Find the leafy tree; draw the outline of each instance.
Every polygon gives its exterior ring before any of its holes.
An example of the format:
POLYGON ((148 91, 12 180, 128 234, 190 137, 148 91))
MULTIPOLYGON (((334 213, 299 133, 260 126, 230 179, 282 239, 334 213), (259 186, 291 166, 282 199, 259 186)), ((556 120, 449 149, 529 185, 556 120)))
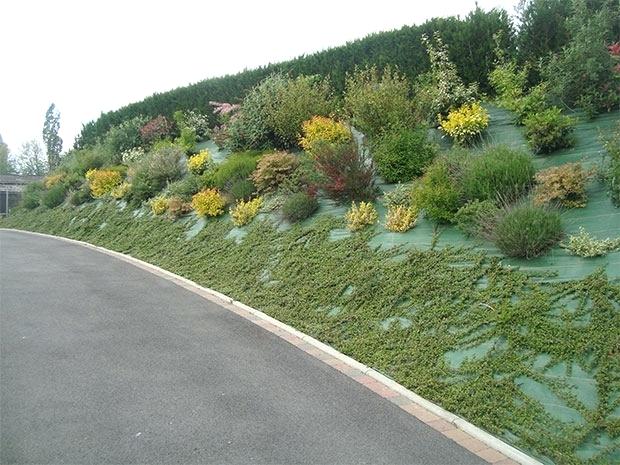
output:
POLYGON ((47 152, 48 164, 50 171, 57 167, 60 162, 60 157, 63 142, 58 133, 60 126, 60 114, 56 111, 54 102, 52 103, 47 110, 42 133, 47 152))
POLYGON ((25 175, 44 175, 47 171, 45 162, 43 158, 43 152, 38 142, 34 139, 23 144, 18 155, 18 165, 20 174, 25 175))
POLYGON ((17 170, 16 169, 14 161, 11 156, 9 149, 6 143, 5 144, 0 134, 0 175, 15 174, 17 170))

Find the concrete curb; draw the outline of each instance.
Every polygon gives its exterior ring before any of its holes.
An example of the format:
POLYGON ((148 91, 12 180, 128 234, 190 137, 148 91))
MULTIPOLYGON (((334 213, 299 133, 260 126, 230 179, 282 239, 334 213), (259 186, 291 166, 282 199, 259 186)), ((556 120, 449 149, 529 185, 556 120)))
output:
POLYGON ((520 464, 525 465, 542 465, 542 463, 469 422, 411 391, 390 378, 319 341, 266 314, 217 291, 201 286, 190 280, 126 254, 114 251, 82 241, 41 233, 15 229, 0 228, 0 231, 8 231, 24 233, 63 241, 82 246, 122 260, 144 270, 175 283, 207 299, 215 302, 271 332, 350 377, 390 401, 488 462, 498 465, 520 464))

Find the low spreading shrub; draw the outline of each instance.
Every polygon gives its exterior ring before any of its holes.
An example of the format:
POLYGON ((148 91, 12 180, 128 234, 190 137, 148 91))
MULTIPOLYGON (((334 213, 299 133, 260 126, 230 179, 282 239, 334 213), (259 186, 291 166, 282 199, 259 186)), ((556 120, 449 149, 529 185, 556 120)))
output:
POLYGON ((234 201, 242 200, 247 201, 253 196, 256 191, 256 187, 252 181, 248 179, 242 179, 234 182, 230 189, 230 195, 234 201))
POLYGON ((192 203, 191 201, 192 208, 196 213, 200 217, 208 216, 213 217, 221 215, 224 211, 225 201, 223 197, 217 189, 206 189, 200 192, 199 192, 192 197, 192 203))
POLYGON ((584 170, 581 164, 577 163, 568 163, 555 167, 548 168, 537 173, 535 177, 537 183, 534 193, 534 204, 540 205, 558 202, 561 206, 569 208, 585 207, 587 201, 586 186, 586 182, 592 173, 584 170))
POLYGON ((461 173, 459 182, 463 196, 466 201, 479 200, 495 200, 499 197, 503 199, 516 198, 527 191, 532 185, 535 172, 531 155, 527 153, 503 146, 489 147, 481 155, 471 155, 461 158, 461 173))
POLYGON ((259 212, 261 208, 263 201, 261 197, 258 197, 248 201, 238 200, 234 206, 230 210, 232 220, 235 226, 239 227, 250 223, 259 212))
POLYGON ((597 239, 580 226, 578 234, 569 236, 567 243, 560 245, 572 254, 586 258, 601 256, 605 255, 610 252, 620 250, 620 237, 613 239, 608 238, 604 239, 597 239))
POLYGON ((331 118, 322 116, 314 116, 302 124, 302 135, 300 139, 300 145, 302 149, 311 154, 314 146, 318 142, 326 142, 334 144, 345 144, 352 141, 352 135, 350 129, 344 124, 331 118))
POLYGON ((282 212, 285 219, 292 223, 301 221, 309 217, 317 211, 319 207, 319 204, 315 196, 310 195, 304 192, 296 192, 287 198, 282 207, 282 212))
POLYGON ((343 145, 335 145, 327 143, 316 144, 314 155, 315 166, 324 177, 321 187, 326 191, 329 196, 339 201, 366 200, 373 200, 376 196, 376 188, 374 184, 374 167, 358 149, 354 143, 343 145))
POLYGON ((345 216, 347 224, 347 228, 353 231, 357 231, 369 225, 373 225, 377 222, 378 216, 377 212, 372 203, 361 201, 358 206, 354 201, 345 216))
POLYGON ((260 158, 257 165, 256 170, 252 173, 251 178, 259 192, 272 192, 276 190, 282 182, 292 174, 299 166, 299 162, 296 156, 285 152, 276 152, 278 153, 267 154, 260 158))
POLYGON ((169 198, 167 204, 167 208, 168 214, 173 220, 185 214, 189 213, 192 209, 191 203, 180 197, 175 196, 169 198))
POLYGON ((474 237, 483 235, 483 228, 487 225, 492 224, 495 217, 499 214, 500 210, 494 201, 488 200, 484 200, 480 201, 476 199, 467 203, 456 212, 455 218, 455 222, 458 228, 466 235, 474 237))
POLYGON ((190 173, 198 175, 202 174, 210 165, 211 159, 210 153, 206 150, 202 150, 197 154, 191 156, 187 161, 187 166, 190 173))
POLYGON ((437 149, 428 139, 426 130, 422 128, 416 129, 399 128, 387 132, 372 144, 372 154, 380 175, 389 183, 406 182, 422 174, 423 170, 430 164, 436 155, 437 149))
POLYGON ((551 247, 559 242, 563 234, 561 219, 558 212, 528 204, 521 204, 516 206, 507 208, 499 217, 492 234, 496 245, 506 256, 530 259, 541 255, 548 251, 551 247))
POLYGON ((88 171, 85 176, 89 184, 92 196, 95 198, 99 198, 108 194, 117 186, 122 182, 122 178, 121 174, 118 170, 108 169, 94 169, 88 171))
POLYGON ((151 208, 152 213, 155 215, 163 215, 167 211, 168 207, 168 199, 164 196, 159 195, 151 199, 149 203, 151 208))
POLYGON ((421 180, 415 187, 413 191, 413 204, 425 212, 425 215, 432 220, 440 223, 453 222, 455 214, 460 206, 460 193, 455 181, 450 172, 450 166, 448 162, 445 158, 438 158, 434 163, 429 166, 421 180))
POLYGON ((475 140, 480 137, 481 133, 488 127, 489 121, 489 116, 487 112, 478 102, 466 104, 450 112, 445 120, 440 120, 440 128, 458 144, 464 146, 469 145, 475 140))
POLYGON ((573 132, 575 123, 572 118, 562 114, 560 108, 554 107, 532 114, 524 119, 525 131, 525 136, 531 149, 536 153, 540 153, 547 154, 563 148, 571 147, 574 143, 573 132))
POLYGON ((67 186, 62 183, 57 183, 49 189, 43 192, 41 199, 41 204, 49 208, 54 208, 62 204, 66 198, 67 190, 67 186))
POLYGON ((405 232, 415 226, 419 212, 415 207, 408 207, 401 205, 388 208, 385 225, 386 229, 392 232, 405 232))

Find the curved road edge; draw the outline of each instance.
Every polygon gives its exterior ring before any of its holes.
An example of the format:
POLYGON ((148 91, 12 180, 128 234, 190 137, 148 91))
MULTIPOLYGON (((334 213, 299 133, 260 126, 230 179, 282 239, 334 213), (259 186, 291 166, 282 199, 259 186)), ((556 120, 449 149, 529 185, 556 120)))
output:
POLYGON ((206 299, 214 302, 271 332, 312 356, 335 368, 359 383, 385 398, 478 456, 490 463, 503 464, 518 463, 524 465, 543 465, 539 461, 453 413, 422 397, 379 372, 365 365, 310 336, 264 313, 215 290, 204 287, 188 279, 164 269, 131 256, 78 240, 36 232, 0 227, 0 231, 17 232, 59 240, 82 246, 121 260, 176 284, 206 299))

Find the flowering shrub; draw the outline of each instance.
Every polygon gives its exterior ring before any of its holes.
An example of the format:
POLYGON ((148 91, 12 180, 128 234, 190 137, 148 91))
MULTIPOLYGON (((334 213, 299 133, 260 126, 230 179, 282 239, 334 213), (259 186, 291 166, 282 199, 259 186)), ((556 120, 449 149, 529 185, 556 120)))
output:
POLYGON ((401 205, 388 208, 385 227, 390 231, 395 232, 404 232, 415 226, 419 212, 415 207, 408 207, 401 205))
POLYGON ((358 150, 354 143, 343 145, 335 145, 327 143, 320 143, 315 146, 314 155, 315 167, 325 176, 321 186, 329 196, 337 200, 370 200, 376 197, 376 189, 374 183, 374 168, 358 150))
POLYGON ((210 130, 209 128, 210 124, 208 116, 194 111, 189 110, 187 111, 177 111, 174 115, 174 119, 180 129, 186 128, 191 130, 199 140, 204 140, 208 138, 210 130))
POLYGON ((85 176, 88 181, 90 187, 91 193, 94 198, 99 198, 109 193, 117 186, 121 183, 122 179, 121 175, 117 170, 101 169, 93 169, 86 172, 85 176))
POLYGON ((125 181, 123 181, 123 182, 119 184, 111 190, 110 191, 110 196, 118 200, 123 198, 128 194, 131 189, 131 184, 125 181))
POLYGON ((230 210, 230 212, 234 225, 239 227, 248 224, 258 214, 263 202, 261 196, 248 201, 239 200, 230 210))
POLYGON ((285 152, 276 152, 278 153, 267 154, 260 158, 257 165, 256 170, 252 173, 251 178, 259 192, 271 192, 276 190, 280 184, 294 172, 299 165, 299 162, 296 156, 285 152))
POLYGON ((546 169, 537 173, 535 177, 537 185, 534 191, 534 203, 537 205, 547 204, 553 202, 558 202, 563 206, 568 208, 581 207, 585 207, 587 199, 585 186, 587 179, 593 174, 584 170, 581 164, 577 163, 568 163, 563 165, 546 169))
POLYGON ((148 144, 152 143, 158 140, 163 139, 171 135, 173 128, 171 122, 165 117, 160 115, 147 122, 140 130, 140 135, 143 141, 148 144))
POLYGON ((55 185, 61 182, 66 177, 66 173, 61 173, 57 174, 49 175, 44 178, 43 183, 46 189, 49 189, 55 185))
POLYGON ((447 119, 440 121, 440 125, 443 131, 451 137, 460 145, 467 145, 480 135, 483 130, 486 129, 489 123, 489 115, 479 102, 475 102, 470 104, 466 104, 455 110, 449 112, 447 119))
POLYGON ((199 217, 208 216, 214 217, 221 215, 224 211, 225 202, 224 199, 217 189, 207 189, 193 195, 191 204, 193 209, 199 217))
POLYGON ((313 147, 317 141, 321 141, 336 144, 349 143, 352 139, 352 135, 350 130, 346 125, 331 118, 320 116, 314 116, 302 124, 302 135, 300 139, 300 145, 307 153, 312 153, 313 147))
POLYGON ((620 250, 620 237, 613 239, 608 238, 604 239, 596 239, 582 227, 580 227, 578 234, 569 236, 568 242, 560 245, 572 254, 587 258, 592 257, 601 256, 613 251, 620 250))
POLYGON ((150 200, 150 205, 152 212, 156 215, 160 215, 164 214, 167 210, 168 206, 168 199, 163 196, 157 196, 150 200))
POLYGON ((347 223, 347 228, 353 231, 356 231, 361 229, 368 225, 376 224, 378 217, 377 211, 371 203, 362 201, 358 205, 353 201, 351 207, 345 216, 347 223))
POLYGON ((525 136, 531 149, 536 153, 542 153, 547 154, 563 148, 571 147, 574 143, 573 131, 575 123, 572 118, 564 115, 558 107, 554 107, 532 114, 526 118, 524 122, 525 128, 525 136))
POLYGON ((203 173, 208 167, 210 163, 211 159, 210 153, 206 149, 190 157, 187 162, 188 169, 191 173, 199 175, 203 173))
POLYGON ((122 163, 127 165, 131 163, 135 163, 136 162, 145 156, 146 153, 143 147, 135 147, 122 152, 121 157, 122 163))

